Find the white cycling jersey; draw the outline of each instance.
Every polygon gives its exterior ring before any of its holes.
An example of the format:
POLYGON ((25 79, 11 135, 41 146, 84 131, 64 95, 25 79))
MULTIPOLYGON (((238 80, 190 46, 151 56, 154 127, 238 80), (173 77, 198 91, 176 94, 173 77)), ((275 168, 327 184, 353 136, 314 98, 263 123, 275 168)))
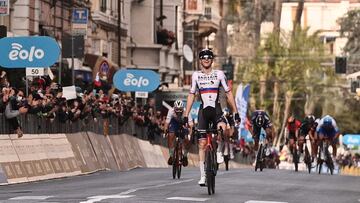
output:
POLYGON ((192 82, 191 86, 190 91, 191 94, 195 94, 197 88, 199 91, 200 95, 203 106, 203 108, 205 108, 209 106, 215 108, 217 103, 218 103, 220 86, 221 84, 224 88, 225 92, 229 92, 230 90, 229 85, 228 87, 226 77, 223 71, 219 70, 213 70, 208 74, 204 73, 201 71, 197 71, 192 74, 192 82))
MULTIPOLYGON (((175 119, 179 119, 175 112, 173 108, 169 110, 166 118, 165 122, 169 124, 173 118, 175 119)), ((189 116, 188 121, 188 123, 191 123, 192 122, 192 118, 193 117, 189 116)))

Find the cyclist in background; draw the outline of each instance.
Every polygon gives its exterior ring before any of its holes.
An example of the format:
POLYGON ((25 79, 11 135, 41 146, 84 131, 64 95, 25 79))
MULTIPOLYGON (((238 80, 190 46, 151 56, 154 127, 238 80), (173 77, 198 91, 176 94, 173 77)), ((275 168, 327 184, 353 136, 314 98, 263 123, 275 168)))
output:
POLYGON ((218 163, 222 163, 224 160, 224 148, 227 141, 229 144, 229 151, 230 159, 234 159, 234 155, 233 148, 234 146, 231 140, 234 134, 234 128, 235 124, 233 116, 230 112, 230 111, 227 107, 223 109, 223 115, 221 119, 223 120, 226 125, 226 127, 224 130, 225 140, 219 140, 218 142, 218 146, 222 146, 217 148, 217 159, 218 163))
MULTIPOLYGON (((309 115, 305 117, 305 118, 302 122, 300 128, 300 138, 305 138, 308 134, 311 144, 311 150, 312 162, 316 163, 317 151, 317 143, 316 130, 317 124, 315 121, 315 116, 313 115, 309 115)), ((301 144, 299 141, 299 146, 301 150, 303 147, 303 141, 301 144)))
POLYGON ((255 143, 254 148, 255 152, 256 151, 258 150, 260 135, 262 127, 265 130, 266 134, 266 138, 269 144, 271 144, 273 139, 273 126, 271 120, 270 122, 270 118, 266 112, 262 110, 257 110, 253 112, 251 116, 251 124, 249 130, 253 137, 255 143))
MULTIPOLYGON (((290 116, 287 120, 287 125, 286 129, 285 134, 289 141, 289 148, 292 155, 294 155, 295 150, 296 146, 296 142, 299 138, 299 146, 300 146, 300 142, 302 142, 301 145, 305 142, 303 141, 305 140, 301 139, 300 140, 299 131, 301 124, 302 123, 298 120, 293 117, 295 116, 290 116)), ((304 149, 300 148, 300 153, 304 152, 303 151, 303 150, 304 149)))
MULTIPOLYGON (((211 122, 214 128, 221 129, 219 128, 225 129, 226 125, 222 120, 221 122, 222 110, 219 101, 219 96, 220 86, 223 86, 226 93, 227 100, 235 116, 235 121, 240 122, 240 118, 236 107, 235 100, 227 82, 224 72, 220 70, 213 70, 212 67, 214 56, 213 52, 209 49, 204 49, 198 53, 201 67, 201 71, 195 71, 192 75, 192 81, 189 96, 188 94, 186 110, 184 115, 186 120, 188 117, 193 103, 195 99, 195 94, 198 89, 202 103, 200 106, 198 117, 198 129, 207 130, 211 122)), ((201 134, 199 137, 199 155, 200 179, 198 183, 201 186, 205 186, 206 179, 205 166, 205 151, 207 142, 206 138, 206 134, 201 134)))
MULTIPOLYGON (((175 137, 180 135, 180 138, 184 139, 184 143, 183 150, 184 148, 183 159, 182 157, 183 162, 182 163, 184 167, 188 165, 188 161, 187 157, 188 151, 190 144, 190 140, 187 135, 191 132, 185 126, 185 121, 183 117, 184 107, 184 103, 180 100, 176 100, 174 103, 174 107, 168 111, 168 112, 165 123, 164 129, 166 130, 168 137, 168 142, 169 154, 168 165, 172 165, 173 161, 173 157, 172 156, 174 152, 175 137), (182 132, 181 134, 179 133, 182 132)), ((186 121, 189 125, 191 130, 192 125, 192 121, 191 116, 189 120, 190 121, 186 121)))
POLYGON ((327 115, 323 117, 319 122, 316 130, 318 135, 319 143, 325 139, 329 139, 333 149, 333 159, 335 159, 337 154, 337 146, 338 138, 340 135, 340 133, 336 123, 335 119, 328 115, 327 115))

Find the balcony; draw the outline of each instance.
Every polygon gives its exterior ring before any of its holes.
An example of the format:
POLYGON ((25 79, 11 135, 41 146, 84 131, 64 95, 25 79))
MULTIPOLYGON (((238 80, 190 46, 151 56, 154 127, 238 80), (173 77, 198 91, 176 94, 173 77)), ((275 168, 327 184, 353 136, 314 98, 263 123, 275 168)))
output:
POLYGON ((116 29, 118 24, 117 14, 113 13, 113 15, 110 14, 110 10, 108 15, 108 12, 104 12, 97 10, 92 12, 92 18, 95 22, 100 24, 104 26, 109 28, 110 29, 116 29))

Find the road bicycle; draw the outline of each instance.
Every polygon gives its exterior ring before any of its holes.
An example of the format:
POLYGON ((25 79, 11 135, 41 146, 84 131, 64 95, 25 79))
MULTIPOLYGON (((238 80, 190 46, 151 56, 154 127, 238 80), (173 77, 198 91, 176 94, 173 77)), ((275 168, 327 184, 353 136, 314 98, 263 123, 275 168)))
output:
POLYGON ((173 151, 173 156, 172 171, 173 179, 175 179, 177 174, 177 178, 180 179, 181 175, 183 157, 182 144, 182 139, 178 136, 176 136, 174 152, 173 151))
POLYGON ((208 190, 208 194, 210 195, 215 193, 215 177, 217 173, 217 168, 216 151, 217 147, 216 140, 217 135, 221 135, 222 137, 223 132, 222 130, 214 129, 210 126, 208 129, 204 130, 199 130, 201 129, 195 130, 197 132, 195 133, 206 134, 206 139, 207 141, 205 153, 205 165, 206 181, 206 185, 208 190))
POLYGON ((328 149, 330 144, 330 140, 326 138, 325 138, 321 141, 320 141, 318 149, 318 158, 317 165, 318 173, 321 174, 322 167, 324 163, 325 163, 330 171, 330 174, 333 175, 334 168, 334 164, 332 158, 332 157, 328 149))
POLYGON ((257 171, 257 169, 260 169, 260 171, 263 171, 263 168, 265 168, 266 154, 268 146, 267 142, 265 137, 266 133, 262 131, 259 136, 259 147, 257 151, 256 156, 255 171, 257 171))

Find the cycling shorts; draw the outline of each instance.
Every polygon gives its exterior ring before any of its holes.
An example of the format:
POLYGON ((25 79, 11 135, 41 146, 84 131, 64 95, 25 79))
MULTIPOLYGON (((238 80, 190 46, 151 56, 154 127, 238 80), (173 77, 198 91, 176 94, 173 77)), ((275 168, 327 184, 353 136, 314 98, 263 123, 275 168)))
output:
POLYGON ((183 137, 183 136, 188 134, 189 133, 188 129, 184 128, 177 119, 173 118, 170 120, 169 127, 169 133, 175 133, 176 136, 179 136, 179 133, 183 135, 180 136, 183 137), (182 130, 182 132, 179 131, 182 130))
POLYGON ((318 131, 318 135, 321 135, 321 133, 324 137, 329 138, 334 138, 338 132, 334 129, 329 129, 329 130, 322 128, 321 127, 318 131))
MULTIPOLYGON (((260 139, 261 127, 257 127, 255 124, 253 127, 253 134, 254 132, 253 139, 255 140, 259 140, 260 139)), ((266 129, 268 128, 264 128, 265 132, 266 133, 266 129)), ((266 138, 267 136, 267 135, 264 137, 266 138)))
MULTIPOLYGON (((214 108, 209 106, 203 109, 201 104, 198 114, 198 129, 204 130, 208 129, 210 124, 212 124, 212 128, 215 129, 217 128, 217 124, 221 122, 224 122, 222 118, 222 112, 220 104, 219 104, 214 108)), ((198 139, 206 138, 206 134, 200 134, 202 135, 198 135, 198 139)))

